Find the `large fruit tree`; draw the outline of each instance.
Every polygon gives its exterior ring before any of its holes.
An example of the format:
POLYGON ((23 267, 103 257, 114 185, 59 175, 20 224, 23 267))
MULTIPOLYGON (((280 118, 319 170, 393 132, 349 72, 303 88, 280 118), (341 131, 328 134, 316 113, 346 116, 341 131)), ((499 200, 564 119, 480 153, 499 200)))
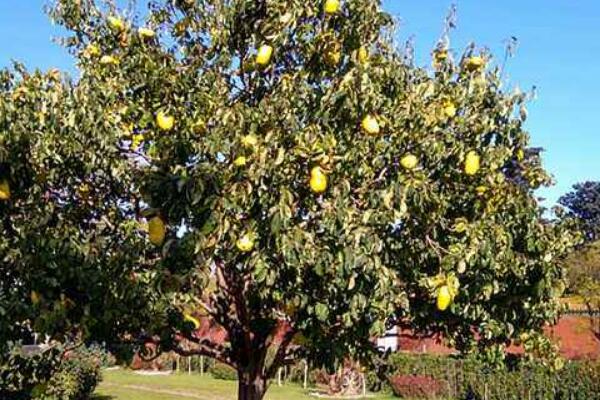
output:
POLYGON ((441 333, 460 350, 501 347, 519 338, 528 338, 557 316, 563 276, 558 261, 576 239, 566 227, 544 220, 533 190, 550 182, 524 128, 526 94, 506 91, 488 53, 470 48, 459 57, 444 43, 434 50, 432 68, 414 67, 394 45, 394 22, 376 0, 183 0, 155 1, 140 13, 91 0, 56 0, 50 16, 71 33, 63 42, 77 59, 79 75, 74 82, 60 81, 58 93, 46 92, 45 80, 33 86, 29 76, 3 83, 2 107, 16 109, 0 116, 0 137, 14 146, 1 151, 0 216, 5 227, 0 256, 25 271, 14 283, 9 291, 29 313, 20 312, 42 330, 44 321, 58 309, 73 307, 72 326, 85 339, 104 339, 111 343, 153 343, 153 350, 208 355, 238 370, 240 399, 262 399, 273 374, 285 361, 301 355, 329 367, 349 355, 362 359, 373 351, 373 339, 395 324, 407 325, 426 333, 441 333), (194 333, 198 318, 207 318, 227 333, 227 343, 215 343, 194 333), (26 106, 16 105, 25 84, 31 97, 26 106), (23 232, 37 238, 25 252, 23 232), (34 264, 31 260, 43 250, 50 254, 34 264))

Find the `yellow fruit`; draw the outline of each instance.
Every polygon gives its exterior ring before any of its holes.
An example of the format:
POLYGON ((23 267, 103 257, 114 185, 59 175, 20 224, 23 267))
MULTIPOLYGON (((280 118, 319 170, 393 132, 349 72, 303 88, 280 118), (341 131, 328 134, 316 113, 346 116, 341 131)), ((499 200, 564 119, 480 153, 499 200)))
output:
POLYGON ((244 136, 241 141, 244 146, 247 147, 251 147, 255 146, 258 142, 258 140, 256 137, 256 136, 250 134, 245 136, 244 136))
POLYGON ((114 65, 118 64, 118 62, 117 58, 114 57, 109 55, 103 55, 100 60, 100 64, 105 65, 114 65))
POLYGON ((141 27, 138 29, 138 33, 141 38, 152 38, 155 36, 155 32, 152 29, 141 27))
POLYGON ((40 295, 35 291, 31 291, 30 296, 30 297, 32 304, 37 305, 40 301, 40 295))
POLYGON ((518 149, 516 155, 518 161, 523 161, 525 157, 525 154, 523 149, 518 149))
POLYGON ((466 60, 465 67, 467 71, 476 71, 482 69, 485 65, 485 61, 483 57, 479 56, 473 56, 471 57, 470 57, 466 60))
POLYGON ((445 311, 451 303, 452 301, 452 297, 449 286, 443 285, 445 286, 440 287, 437 297, 437 306, 438 310, 443 311, 445 311))
POLYGON ((340 0, 326 0, 324 6, 324 12, 327 14, 334 14, 340 11, 340 0))
POLYGON ((400 162, 403 167, 408 170, 412 170, 413 169, 417 166, 418 162, 418 160, 416 156, 412 154, 408 154, 403 157, 402 158, 400 162))
POLYGON ((240 251, 245 252, 249 252, 253 250, 255 242, 253 236, 249 234, 246 234, 240 238, 236 241, 236 246, 240 251))
POLYGON ((100 50, 98 46, 91 44, 90 44, 86 47, 85 54, 90 57, 99 56, 100 54, 100 50))
POLYGON ((5 179, 4 179, 0 181, 0 200, 6 200, 10 199, 11 195, 10 186, 7 180, 5 179))
POLYGON ((480 168, 480 156, 474 151, 472 151, 467 154, 465 161, 465 165, 464 169, 466 174, 469 175, 476 175, 480 168))
POLYGON ((361 46, 358 51, 358 57, 359 63, 364 64, 366 64, 369 60, 369 52, 367 48, 363 46, 361 46))
POLYGON ((259 48, 258 53, 256 57, 256 63, 261 66, 266 66, 270 62, 272 55, 273 51, 273 47, 269 45, 264 45, 259 48))
POLYGON ((312 169, 311 172, 310 184, 311 190, 315 193, 319 194, 325 192, 327 188, 328 181, 327 177, 320 167, 317 166, 312 169))
POLYGON ((195 329, 199 329, 201 325, 199 320, 196 318, 188 314, 184 314, 184 320, 192 323, 193 324, 195 329))
POLYGON ((166 231, 166 227, 164 221, 159 217, 153 217, 148 223, 148 229, 150 242, 156 246, 161 246, 164 242, 166 231))
POLYGON ((445 101, 443 105, 443 111, 446 116, 450 118, 454 117, 456 115, 457 109, 453 102, 449 101, 445 101))
POLYGON ((370 115, 367 115, 363 120, 361 125, 363 129, 367 134, 372 135, 378 135, 380 132, 380 127, 378 122, 376 118, 370 115))
POLYGON ((108 17, 108 23, 111 28, 117 31, 123 31, 125 28, 125 23, 120 19, 116 17, 110 16, 112 17, 108 17))
POLYGON ((159 128, 164 131, 168 131, 172 129, 174 125, 175 120, 173 116, 168 115, 163 112, 159 112, 156 117, 156 121, 159 128))
POLYGON ((234 165, 239 167, 244 166, 245 166, 247 161, 246 157, 242 156, 238 157, 234 160, 234 165))
POLYGON ((478 186, 476 189, 476 193, 480 196, 484 195, 487 191, 489 189, 485 186, 478 186))
POLYGON ((340 63, 342 56, 341 52, 338 50, 330 50, 325 53, 325 59, 328 65, 334 67, 338 65, 340 63))

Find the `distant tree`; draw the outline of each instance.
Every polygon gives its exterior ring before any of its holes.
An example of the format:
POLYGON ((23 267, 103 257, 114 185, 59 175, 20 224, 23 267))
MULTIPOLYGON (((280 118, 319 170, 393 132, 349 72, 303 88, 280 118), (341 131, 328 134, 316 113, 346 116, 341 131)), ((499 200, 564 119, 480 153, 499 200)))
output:
POLYGON ((589 182, 579 183, 573 186, 573 191, 566 194, 559 199, 560 204, 567 208, 568 215, 576 218, 580 221, 581 227, 587 242, 591 242, 600 239, 600 182, 589 182))

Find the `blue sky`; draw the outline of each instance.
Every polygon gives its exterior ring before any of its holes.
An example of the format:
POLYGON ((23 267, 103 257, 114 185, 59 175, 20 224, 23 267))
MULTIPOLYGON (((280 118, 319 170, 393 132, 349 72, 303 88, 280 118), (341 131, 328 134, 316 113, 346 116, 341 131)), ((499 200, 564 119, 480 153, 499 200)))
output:
MULTIPOLYGON (((596 119, 600 114, 600 0, 509 0, 497 1, 455 0, 458 7, 458 28, 453 32, 452 47, 459 52, 471 41, 490 48, 499 59, 504 53, 504 43, 511 35, 519 39, 517 55, 509 61, 507 77, 510 85, 528 89, 535 85, 538 89, 538 98, 531 104, 527 128, 531 132, 533 145, 546 148, 545 165, 557 180, 557 186, 539 191, 540 195, 547 198, 547 205, 551 205, 576 182, 588 180, 600 180, 600 130, 596 119)), ((51 38, 58 33, 41 10, 46 0, 0 0, 0 66, 7 66, 12 58, 21 61, 30 67, 73 69, 72 61, 62 48, 52 42, 51 38)), ((427 65, 430 50, 440 35, 444 17, 453 1, 439 0, 405 1, 384 0, 384 7, 401 20, 399 35, 402 41, 414 35, 417 63, 427 65)))

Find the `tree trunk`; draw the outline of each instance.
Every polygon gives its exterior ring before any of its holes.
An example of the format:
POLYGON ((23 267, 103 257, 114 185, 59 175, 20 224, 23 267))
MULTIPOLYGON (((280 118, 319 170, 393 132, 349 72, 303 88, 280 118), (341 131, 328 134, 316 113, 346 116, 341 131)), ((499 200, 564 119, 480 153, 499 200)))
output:
POLYGON ((258 373, 254 374, 255 373, 250 374, 245 372, 238 372, 238 400, 262 400, 265 394, 266 390, 266 379, 262 377, 258 373))

